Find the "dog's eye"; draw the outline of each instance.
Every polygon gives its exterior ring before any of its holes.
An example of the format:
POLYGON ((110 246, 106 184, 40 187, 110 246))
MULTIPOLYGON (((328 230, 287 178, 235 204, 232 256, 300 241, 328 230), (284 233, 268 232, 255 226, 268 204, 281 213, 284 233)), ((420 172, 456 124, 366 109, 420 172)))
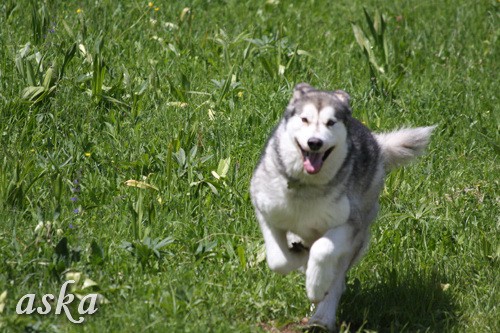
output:
POLYGON ((303 117, 301 119, 303 123, 308 124, 309 122, 307 118, 303 117))
POLYGON ((336 122, 335 121, 330 119, 330 120, 327 121, 326 126, 330 127, 334 125, 335 125, 336 122))

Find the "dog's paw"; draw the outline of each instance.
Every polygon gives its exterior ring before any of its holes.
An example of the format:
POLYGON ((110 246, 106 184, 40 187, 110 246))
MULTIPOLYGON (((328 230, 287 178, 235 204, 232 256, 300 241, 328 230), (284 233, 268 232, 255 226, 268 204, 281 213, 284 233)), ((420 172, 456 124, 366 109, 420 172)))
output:
MULTIPOLYGON (((313 315, 311 318, 306 321, 302 327, 302 331, 304 332, 313 333, 333 333, 338 332, 338 330, 336 326, 334 321, 328 324, 322 319, 326 319, 324 318, 320 318, 316 315, 313 315)), ((327 321, 331 321, 328 318, 327 321)))
POLYGON ((330 329, 327 326, 320 323, 308 323, 302 327, 302 331, 305 333, 334 333, 338 331, 334 328, 330 329))
POLYGON ((267 254, 267 259, 268 265, 272 271, 281 274, 285 275, 289 273, 294 270, 301 268, 307 264, 308 257, 308 253, 305 251, 293 252, 295 251, 290 251, 281 256, 274 256, 267 254))

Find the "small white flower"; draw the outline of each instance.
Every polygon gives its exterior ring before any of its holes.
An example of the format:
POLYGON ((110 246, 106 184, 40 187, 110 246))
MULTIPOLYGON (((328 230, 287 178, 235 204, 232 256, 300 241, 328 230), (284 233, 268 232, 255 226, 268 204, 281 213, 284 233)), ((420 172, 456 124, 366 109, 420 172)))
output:
POLYGON ((167 29, 172 30, 177 30, 178 28, 179 27, 175 24, 170 22, 165 22, 164 25, 167 29))

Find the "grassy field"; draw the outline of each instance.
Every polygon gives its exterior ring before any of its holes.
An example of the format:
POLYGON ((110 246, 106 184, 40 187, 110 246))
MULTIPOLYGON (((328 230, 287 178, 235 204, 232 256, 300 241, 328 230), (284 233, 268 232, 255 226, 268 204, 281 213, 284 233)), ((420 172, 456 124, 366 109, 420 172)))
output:
MULTIPOLYGON (((343 332, 500 332, 499 157, 499 2, 495 0, 467 1, 263 1, 199 0, 187 1, 5 1, 0 4, 0 326, 1 332, 296 332, 301 319, 310 315, 302 274, 279 276, 269 271, 264 260, 263 244, 247 191, 251 174, 269 132, 278 121, 296 82, 307 82, 324 89, 343 89, 351 94, 354 115, 376 132, 403 126, 437 125, 428 153, 415 164, 389 174, 381 200, 381 214, 372 228, 372 244, 365 258, 350 273, 337 318, 343 332), (64 314, 46 314, 17 315, 15 306, 24 294, 36 294, 38 306, 44 293, 58 294, 64 281, 76 278, 71 290, 79 295, 99 293, 101 302, 95 314, 86 316, 83 324, 72 324, 64 314)), ((72 305, 73 317, 78 317, 76 300, 72 305)))

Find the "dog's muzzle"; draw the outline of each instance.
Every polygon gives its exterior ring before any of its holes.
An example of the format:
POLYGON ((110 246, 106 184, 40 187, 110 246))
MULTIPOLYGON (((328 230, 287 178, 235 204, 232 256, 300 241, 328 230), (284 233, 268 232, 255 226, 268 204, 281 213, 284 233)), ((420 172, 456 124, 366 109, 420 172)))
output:
POLYGON ((321 169, 324 162, 329 155, 333 151, 334 147, 332 147, 323 152, 317 152, 323 145, 323 140, 315 138, 310 138, 307 143, 310 150, 303 149, 301 145, 297 142, 296 142, 302 153, 304 170, 309 174, 314 174, 319 173, 321 169))

